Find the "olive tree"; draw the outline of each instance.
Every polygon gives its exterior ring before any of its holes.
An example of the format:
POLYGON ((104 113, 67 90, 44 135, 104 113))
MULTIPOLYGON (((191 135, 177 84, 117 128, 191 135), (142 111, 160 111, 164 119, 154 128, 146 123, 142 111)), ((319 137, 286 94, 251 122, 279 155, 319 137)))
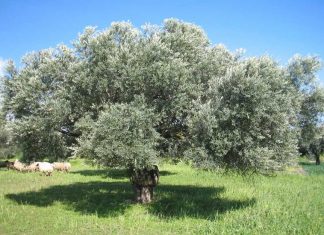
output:
POLYGON ((182 158, 184 156, 197 166, 206 168, 217 167, 242 171, 267 172, 281 168, 289 163, 296 154, 298 126, 295 119, 299 112, 301 99, 299 89, 305 87, 299 83, 308 77, 298 75, 300 66, 281 67, 269 57, 251 58, 242 58, 239 53, 230 52, 223 45, 212 45, 201 27, 175 19, 166 19, 162 26, 146 25, 139 29, 128 22, 116 22, 103 31, 88 26, 73 43, 73 48, 61 45, 54 49, 49 49, 31 53, 24 57, 22 69, 17 70, 12 63, 9 67, 4 92, 4 112, 14 117, 11 127, 26 159, 40 159, 46 157, 53 159, 68 157, 72 155, 87 157, 100 165, 127 168, 136 193, 137 202, 148 202, 152 200, 153 188, 158 182, 157 160, 162 157, 182 158))
POLYGON ((302 57, 296 54, 289 62, 287 69, 289 76, 289 78, 299 96, 301 101, 298 113, 298 128, 300 128, 299 143, 299 148, 302 154, 306 154, 315 158, 317 166, 320 164, 320 155, 323 151, 322 141, 323 135, 321 126, 323 125, 324 111, 324 89, 317 84, 316 77, 316 72, 320 69, 321 65, 319 58, 314 56, 302 57))

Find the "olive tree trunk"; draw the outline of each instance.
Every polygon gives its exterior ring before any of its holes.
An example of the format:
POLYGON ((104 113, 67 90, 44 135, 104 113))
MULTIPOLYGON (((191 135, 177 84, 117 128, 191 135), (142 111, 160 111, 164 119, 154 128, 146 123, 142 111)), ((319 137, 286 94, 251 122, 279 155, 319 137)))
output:
POLYGON ((316 165, 320 165, 320 155, 316 155, 315 159, 316 157, 316 165))
POLYGON ((153 186, 148 186, 134 185, 135 201, 139 203, 150 203, 152 201, 153 197, 153 186))
POLYGON ((153 193, 154 187, 158 184, 159 178, 159 171, 157 166, 155 166, 151 169, 146 169, 148 168, 140 169, 135 169, 131 170, 131 181, 133 185, 135 197, 135 202, 144 204, 149 203, 153 200, 153 193))

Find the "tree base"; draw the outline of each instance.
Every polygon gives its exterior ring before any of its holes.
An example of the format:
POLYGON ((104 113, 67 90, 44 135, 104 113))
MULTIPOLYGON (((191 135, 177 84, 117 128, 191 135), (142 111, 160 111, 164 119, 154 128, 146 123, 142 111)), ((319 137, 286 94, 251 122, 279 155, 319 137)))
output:
POLYGON ((153 186, 146 186, 134 185, 135 201, 135 202, 144 204, 152 202, 153 198, 153 186))

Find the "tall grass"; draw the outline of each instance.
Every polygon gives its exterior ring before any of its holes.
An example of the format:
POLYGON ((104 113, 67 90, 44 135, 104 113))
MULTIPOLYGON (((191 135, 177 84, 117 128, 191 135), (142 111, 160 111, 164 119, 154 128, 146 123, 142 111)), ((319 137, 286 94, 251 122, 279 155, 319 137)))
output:
POLYGON ((166 164, 161 167, 161 174, 160 183, 156 189, 154 202, 149 205, 139 205, 132 202, 132 189, 124 171, 99 169, 87 165, 81 160, 72 161, 73 171, 68 174, 55 172, 52 177, 41 176, 37 173, 31 173, 27 174, 4 170, 0 170, 0 234, 324 234, 324 205, 323 201, 324 189, 324 167, 305 161, 301 165, 305 170, 307 174, 298 174, 289 172, 273 177, 256 176, 251 180, 246 180, 238 176, 217 174, 211 172, 195 170, 183 164, 173 165, 166 164))

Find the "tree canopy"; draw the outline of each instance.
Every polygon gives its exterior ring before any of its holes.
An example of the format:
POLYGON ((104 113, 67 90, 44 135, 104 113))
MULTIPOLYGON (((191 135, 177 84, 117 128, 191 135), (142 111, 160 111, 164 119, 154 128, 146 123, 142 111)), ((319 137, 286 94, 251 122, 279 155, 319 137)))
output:
MULTIPOLYGON (((322 100, 320 90, 314 81, 315 74, 320 65, 318 57, 296 57, 285 68, 269 57, 245 58, 239 51, 231 52, 222 45, 212 45, 203 29, 198 26, 175 19, 166 19, 162 26, 145 25, 139 30, 128 22, 117 22, 101 31, 89 26, 74 42, 72 49, 62 44, 54 48, 30 53, 23 58, 23 67, 17 70, 13 63, 9 63, 5 79, 3 111, 14 117, 10 124, 26 160, 33 160, 45 158, 60 159, 76 154, 91 158, 99 164, 140 169, 151 168, 160 157, 185 158, 198 167, 234 169, 240 171, 267 172, 280 169, 288 164, 297 156, 298 141, 305 131, 304 119, 310 120, 309 115, 319 116, 323 107, 316 100, 322 100)), ((313 124, 320 120, 311 118, 313 124)))

